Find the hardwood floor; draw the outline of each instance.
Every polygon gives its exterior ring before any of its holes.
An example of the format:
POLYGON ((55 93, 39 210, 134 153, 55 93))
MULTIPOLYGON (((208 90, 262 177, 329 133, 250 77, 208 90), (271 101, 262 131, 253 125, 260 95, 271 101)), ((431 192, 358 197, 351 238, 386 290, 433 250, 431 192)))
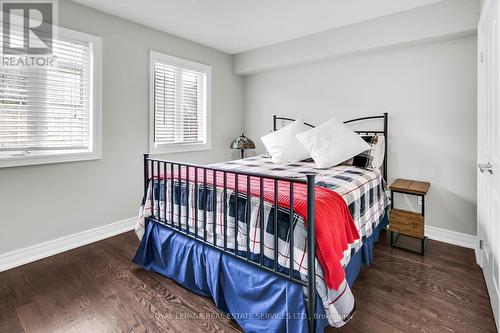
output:
MULTIPOLYGON (((124 234, 11 270, 0 273, 0 332, 230 332, 240 331, 238 326, 218 311, 210 299, 195 295, 166 278, 146 271, 130 263, 139 242, 133 232, 124 234), (199 314, 208 314, 212 319, 200 318, 199 314)), ((390 249, 385 233, 375 249, 375 261, 373 265, 363 269, 353 289, 357 302, 357 311, 353 319, 341 329, 328 328, 328 332, 496 332, 483 277, 479 268, 475 263, 474 251, 430 240, 425 257, 402 250, 390 249)))

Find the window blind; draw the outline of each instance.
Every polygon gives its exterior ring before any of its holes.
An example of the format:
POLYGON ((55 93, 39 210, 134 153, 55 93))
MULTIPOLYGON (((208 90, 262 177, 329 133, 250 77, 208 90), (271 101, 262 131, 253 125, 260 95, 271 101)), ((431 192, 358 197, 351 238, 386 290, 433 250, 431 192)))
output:
POLYGON ((18 151, 88 149, 91 145, 90 132, 90 60, 91 52, 90 43, 60 40, 53 40, 53 52, 54 60, 51 65, 39 66, 8 65, 4 64, 0 67, 0 151, 18 151))
POLYGON ((206 140, 206 134, 205 121, 206 115, 205 86, 206 76, 205 72, 197 71, 190 69, 176 66, 160 61, 156 61, 154 68, 154 141, 155 145, 169 144, 189 144, 204 143, 206 140))

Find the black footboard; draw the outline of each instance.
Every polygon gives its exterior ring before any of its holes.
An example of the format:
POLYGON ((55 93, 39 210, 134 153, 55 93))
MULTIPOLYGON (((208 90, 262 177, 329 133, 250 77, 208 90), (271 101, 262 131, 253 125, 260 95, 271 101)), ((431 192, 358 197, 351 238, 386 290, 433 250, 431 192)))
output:
POLYGON ((256 266, 263 270, 290 280, 307 288, 308 292, 308 309, 309 331, 314 332, 316 327, 315 316, 316 297, 315 264, 315 216, 314 212, 315 190, 315 174, 308 174, 305 179, 278 177, 254 173, 238 172, 217 169, 189 164, 154 159, 144 154, 144 198, 151 190, 151 216, 147 217, 148 221, 159 223, 175 231, 183 234, 220 251, 256 266), (307 281, 303 281, 298 274, 294 273, 294 187, 297 183, 307 187, 307 256, 308 276, 307 281), (287 244, 290 256, 289 265, 285 271, 278 264, 278 201, 279 183, 282 191, 284 183, 289 193, 289 240, 287 244), (258 259, 250 250, 250 209, 244 209, 243 221, 246 227, 246 245, 238 244, 238 237, 240 216, 238 207, 240 195, 247 198, 244 205, 251 205, 253 197, 259 199, 259 250, 258 259), (265 262, 264 245, 264 200, 273 205, 274 219, 274 243, 271 266, 265 262), (233 246, 228 246, 228 206, 234 207, 235 221, 233 246), (271 200, 264 195, 265 183, 273 185, 274 196, 271 200), (216 194, 222 190, 222 201, 223 213, 219 215, 214 212, 218 211, 216 194), (212 237, 207 236, 207 215, 212 215, 212 237), (234 192, 236 196, 232 206, 228 204, 227 190, 234 192), (216 226, 224 227, 218 243, 216 226), (193 191, 194 200, 190 201, 189 191, 193 191), (175 203, 176 199, 178 204, 177 214, 175 214, 175 203), (239 250, 242 245, 246 251, 239 250), (260 192, 256 196, 255 189, 260 192), (209 201, 210 190, 212 197, 209 201))

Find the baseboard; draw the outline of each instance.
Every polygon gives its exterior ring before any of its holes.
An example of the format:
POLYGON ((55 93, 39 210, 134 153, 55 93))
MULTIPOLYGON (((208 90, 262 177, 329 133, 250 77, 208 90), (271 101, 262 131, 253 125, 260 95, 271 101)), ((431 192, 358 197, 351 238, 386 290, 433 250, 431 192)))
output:
POLYGON ((0 254, 0 272, 38 260, 88 244, 117 235, 134 229, 136 218, 134 217, 99 227, 49 241, 37 244, 32 246, 2 254, 0 254))
POLYGON ((436 227, 429 226, 425 226, 425 233, 428 238, 439 241, 468 248, 476 250, 476 236, 457 232, 449 230, 436 227))
MULTIPOLYGON (((134 229, 136 218, 134 217, 92 229, 35 245, 3 254, 0 254, 0 272, 57 254, 107 238, 129 231, 134 229)), ((426 226, 425 231, 426 236, 431 239, 476 250, 476 236, 457 232, 436 227, 426 226)))

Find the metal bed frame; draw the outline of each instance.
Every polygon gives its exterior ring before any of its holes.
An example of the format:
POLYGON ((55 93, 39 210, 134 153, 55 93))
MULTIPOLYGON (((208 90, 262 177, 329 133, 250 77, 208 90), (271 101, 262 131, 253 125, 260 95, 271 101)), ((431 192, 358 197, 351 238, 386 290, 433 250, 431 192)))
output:
MULTIPOLYGON (((218 250, 228 255, 247 262, 263 270, 282 277, 307 288, 308 292, 308 314, 309 332, 316 332, 315 308, 316 304, 316 298, 309 295, 316 295, 316 282, 315 265, 316 253, 314 204, 315 200, 315 174, 306 174, 306 179, 281 177, 255 173, 231 171, 192 164, 156 159, 144 153, 144 197, 146 197, 150 181, 156 180, 158 184, 163 183, 165 194, 164 214, 161 218, 160 204, 161 198, 156 197, 157 208, 151 207, 151 216, 145 219, 149 222, 159 223, 174 231, 185 235, 205 245, 218 250), (246 236, 246 251, 244 256, 239 253, 237 239, 239 227, 235 228, 235 251, 227 246, 227 219, 228 213, 227 190, 227 174, 235 175, 235 192, 238 197, 241 195, 250 198, 250 178, 258 178, 260 182, 260 201, 259 208, 260 240, 264 240, 264 193, 263 189, 264 179, 274 181, 274 199, 273 203, 274 213, 274 257, 273 268, 264 264, 264 242, 260 241, 259 261, 250 259, 250 237, 246 236), (307 184, 307 260, 308 268, 307 281, 302 281, 294 272, 293 248, 294 244, 293 224, 294 220, 294 207, 293 200, 294 184, 307 184), (279 271, 278 262, 278 182, 284 182, 289 183, 290 204, 289 213, 290 236, 289 249, 290 256, 288 274, 279 271), (171 198, 174 198, 174 184, 190 183, 189 174, 194 169, 194 228, 194 232, 190 231, 188 199, 186 203, 186 229, 182 228, 180 212, 176 223, 174 219, 173 203, 171 206, 170 219, 167 219, 167 206, 166 202, 167 180, 171 181, 171 198), (207 170, 211 170, 213 177, 213 183, 218 187, 216 176, 222 174, 223 178, 224 207, 223 220, 224 227, 223 244, 217 244, 216 228, 217 214, 212 214, 213 230, 213 238, 211 242, 207 237, 206 227, 207 219, 207 191, 212 185, 207 182, 207 170), (198 227, 199 194, 200 188, 206 194, 201 197, 205 200, 203 207, 203 237, 199 236, 198 227), (246 193, 238 190, 238 179, 241 175, 247 182, 246 193), (185 170, 186 178, 181 179, 181 170, 185 170), (199 184, 199 175, 203 175, 203 182, 199 184), (170 171, 170 178, 167 178, 167 171, 170 171), (163 171, 163 180, 159 177, 163 171), (176 180, 174 169, 178 175, 176 180)), ((383 119, 383 130, 372 130, 354 131, 361 135, 370 135, 383 134, 385 138, 385 154, 382 170, 384 179, 387 179, 387 155, 388 113, 381 115, 365 117, 345 121, 346 124, 360 121, 376 119, 383 119)), ((291 121, 295 119, 273 115, 273 130, 277 131, 277 120, 291 121)), ((245 219, 247 236, 250 230, 250 218, 249 209, 245 210, 245 219)), ((217 211, 217 200, 212 200, 212 210, 217 211)), ((239 214, 236 214, 236 226, 240 225, 239 214)), ((235 200, 235 211, 238 212, 238 200, 235 200)), ((304 123, 313 128, 312 124, 304 123)), ((188 185, 185 191, 189 191, 188 185)))

